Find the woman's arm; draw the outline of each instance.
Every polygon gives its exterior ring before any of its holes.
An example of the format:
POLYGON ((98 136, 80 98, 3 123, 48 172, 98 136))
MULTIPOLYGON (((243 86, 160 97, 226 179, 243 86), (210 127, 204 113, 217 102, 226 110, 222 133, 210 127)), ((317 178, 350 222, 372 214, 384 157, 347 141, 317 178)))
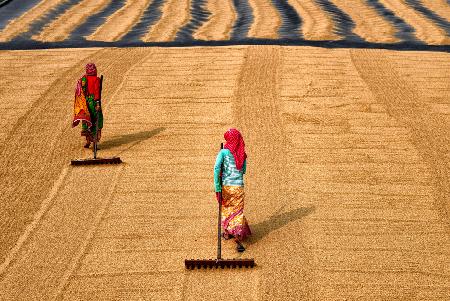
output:
POLYGON ((220 192, 222 191, 220 175, 224 155, 222 150, 218 153, 214 167, 214 180, 215 192, 220 192))

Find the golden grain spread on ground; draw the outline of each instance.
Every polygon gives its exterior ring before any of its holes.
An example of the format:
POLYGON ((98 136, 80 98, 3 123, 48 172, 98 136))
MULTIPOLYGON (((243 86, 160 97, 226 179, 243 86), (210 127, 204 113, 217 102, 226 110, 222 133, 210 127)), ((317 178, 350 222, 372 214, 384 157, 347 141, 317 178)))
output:
POLYGON ((0 47, 16 48, 22 44, 54 42, 57 49, 0 50, 0 153, 0 300, 447 300, 450 292, 450 54, 446 51, 412 51, 369 49, 378 43, 396 43, 407 37, 409 45, 448 45, 449 6, 447 1, 358 0, 351 6, 345 1, 239 1, 147 1, 65 1, 40 0, 12 20, 2 23, 2 11, 15 2, 0 7, 0 47), (239 127, 245 139, 248 156, 245 213, 253 232, 242 255, 237 254, 232 242, 223 242, 223 257, 255 258, 255 269, 185 271, 185 258, 214 258, 216 243, 216 204, 213 188, 213 164, 226 128, 239 127), (99 152, 103 156, 121 156, 124 165, 70 167, 69 160, 93 155, 85 149, 78 129, 71 128, 74 85, 88 62, 95 62, 104 79, 103 106, 105 120, 99 152), (348 48, 263 45, 245 45, 174 47, 118 47, 58 48, 65 42, 75 43, 82 32, 88 42, 165 41, 276 39, 298 35, 299 40, 343 40, 360 43, 348 48), (89 18, 95 13, 104 18, 96 23, 89 18), (382 10, 394 12, 390 20, 381 14, 382 10))

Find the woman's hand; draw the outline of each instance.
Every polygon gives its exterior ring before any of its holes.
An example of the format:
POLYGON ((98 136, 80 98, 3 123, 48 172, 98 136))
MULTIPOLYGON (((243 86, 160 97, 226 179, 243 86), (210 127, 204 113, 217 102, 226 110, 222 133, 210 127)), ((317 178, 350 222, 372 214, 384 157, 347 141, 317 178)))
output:
POLYGON ((216 192, 216 198, 218 203, 221 203, 222 201, 222 193, 220 192, 216 192))

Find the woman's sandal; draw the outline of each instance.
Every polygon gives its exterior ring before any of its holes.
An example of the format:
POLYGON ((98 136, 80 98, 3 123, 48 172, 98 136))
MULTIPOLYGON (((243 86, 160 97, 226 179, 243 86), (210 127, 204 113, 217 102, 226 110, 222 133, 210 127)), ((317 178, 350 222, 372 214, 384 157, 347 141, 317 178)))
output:
POLYGON ((245 247, 242 245, 243 244, 237 243, 237 248, 236 248, 238 252, 244 252, 245 251, 245 247))

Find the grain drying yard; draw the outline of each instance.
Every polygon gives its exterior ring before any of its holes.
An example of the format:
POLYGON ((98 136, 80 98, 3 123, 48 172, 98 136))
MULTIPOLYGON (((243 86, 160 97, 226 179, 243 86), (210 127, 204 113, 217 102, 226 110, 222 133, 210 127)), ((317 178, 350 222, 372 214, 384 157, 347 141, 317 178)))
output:
POLYGON ((0 2, 0 217, 0 300, 448 300, 450 289, 450 7, 448 0, 354 0, 227 0, 16 0, 0 2), (238 127, 245 137, 248 156, 245 213, 254 232, 243 255, 237 254, 232 243, 224 242, 224 257, 255 257, 255 269, 185 271, 183 259, 215 257, 216 206, 213 190, 213 164, 225 129, 238 127), (95 62, 105 79, 103 90, 105 123, 100 150, 102 156, 120 155, 125 164, 76 168, 69 165, 71 159, 91 156, 91 151, 84 149, 79 128, 71 129, 74 86, 87 62, 95 62))

